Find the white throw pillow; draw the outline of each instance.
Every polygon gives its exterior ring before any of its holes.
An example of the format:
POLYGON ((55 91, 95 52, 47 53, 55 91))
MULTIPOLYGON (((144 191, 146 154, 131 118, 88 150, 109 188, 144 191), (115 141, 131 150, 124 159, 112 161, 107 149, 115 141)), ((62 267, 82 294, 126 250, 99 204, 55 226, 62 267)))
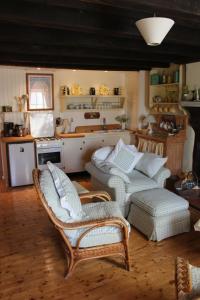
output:
POLYGON ((142 158, 137 164, 135 168, 136 169, 139 171, 140 171, 146 175, 151 178, 155 176, 156 174, 166 162, 167 161, 167 157, 163 158, 153 153, 144 153, 143 157, 142 158))
POLYGON ((67 209, 70 215, 70 217, 76 220, 82 219, 84 215, 79 197, 76 189, 67 175, 60 169, 56 166, 50 162, 47 162, 47 165, 52 175, 54 182, 55 186, 60 197, 61 206, 66 209, 67 209))
POLYGON ((103 160, 99 160, 95 159, 97 160, 92 160, 92 163, 99 169, 103 172, 107 174, 110 174, 118 176, 122 178, 124 182, 130 183, 130 180, 128 176, 123 172, 119 169, 115 167, 112 163, 108 163, 103 160))
POLYGON ((106 146, 101 148, 100 148, 95 151, 92 155, 92 156, 91 160, 94 161, 104 161, 112 151, 115 148, 112 146, 106 146))
POLYGON ((136 147, 133 145, 125 145, 122 139, 120 139, 113 150, 110 154, 105 161, 107 163, 111 163, 119 169, 123 171, 125 173, 130 173, 133 169, 137 163, 143 155, 143 153, 137 151, 136 147))

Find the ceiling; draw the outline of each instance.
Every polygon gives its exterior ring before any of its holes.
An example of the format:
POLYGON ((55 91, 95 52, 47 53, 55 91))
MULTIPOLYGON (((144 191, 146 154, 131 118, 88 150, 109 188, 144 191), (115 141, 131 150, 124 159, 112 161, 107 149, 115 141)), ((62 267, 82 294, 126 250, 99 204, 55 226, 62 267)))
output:
POLYGON ((30 66, 40 67, 112 70, 147 70, 153 67, 168 67, 169 63, 188 63, 200 60, 200 0, 194 0, 95 0, 17 0, 1 1, 0 10, 0 64, 5 65, 30 66), (147 17, 151 17, 155 12, 157 16, 174 18, 175 24, 160 46, 152 47, 146 45, 135 25, 136 20, 147 17))

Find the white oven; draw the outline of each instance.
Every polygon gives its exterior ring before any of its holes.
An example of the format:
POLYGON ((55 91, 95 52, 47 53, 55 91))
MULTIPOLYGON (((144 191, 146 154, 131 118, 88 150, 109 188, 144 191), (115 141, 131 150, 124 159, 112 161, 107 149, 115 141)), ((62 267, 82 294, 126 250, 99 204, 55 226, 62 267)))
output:
POLYGON ((50 161, 60 168, 62 169, 64 168, 63 159, 63 141, 60 139, 53 139, 49 140, 45 139, 44 140, 40 139, 37 139, 35 140, 36 144, 36 154, 37 168, 41 170, 47 169, 47 167, 46 163, 49 161, 50 161))

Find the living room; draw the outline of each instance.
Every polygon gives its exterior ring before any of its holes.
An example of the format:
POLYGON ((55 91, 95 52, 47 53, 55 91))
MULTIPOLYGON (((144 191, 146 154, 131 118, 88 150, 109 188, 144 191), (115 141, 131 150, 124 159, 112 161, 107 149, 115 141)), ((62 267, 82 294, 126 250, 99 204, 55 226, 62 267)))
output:
POLYGON ((200 230, 199 180, 200 176, 199 125, 200 90, 199 33, 199 3, 192 1, 185 3, 174 1, 169 9, 165 1, 85 1, 43 1, 21 0, 3 4, 0 14, 1 29, 0 90, 0 124, 1 138, 0 159, 1 253, 0 257, 1 271, 1 297, 6 300, 73 299, 190 299, 198 299, 200 288, 199 270, 200 230), (150 32, 148 38, 138 24, 138 20, 147 21, 150 32), (152 32, 158 29, 167 31, 159 42, 152 32), (162 22, 166 21, 170 28, 164 29, 162 22), (156 28, 151 24, 158 21, 156 28))

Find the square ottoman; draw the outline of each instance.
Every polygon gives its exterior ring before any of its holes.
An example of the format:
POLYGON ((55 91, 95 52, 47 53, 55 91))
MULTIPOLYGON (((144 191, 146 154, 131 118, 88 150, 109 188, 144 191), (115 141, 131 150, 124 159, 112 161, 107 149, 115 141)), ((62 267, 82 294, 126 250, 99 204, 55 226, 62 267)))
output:
POLYGON ((189 205, 188 201, 181 197, 163 188, 154 188, 156 189, 147 190, 131 194, 131 204, 129 213, 128 220, 131 224, 148 237, 149 240, 158 241, 171 236, 181 233, 190 231, 190 213, 188 209, 189 205))

